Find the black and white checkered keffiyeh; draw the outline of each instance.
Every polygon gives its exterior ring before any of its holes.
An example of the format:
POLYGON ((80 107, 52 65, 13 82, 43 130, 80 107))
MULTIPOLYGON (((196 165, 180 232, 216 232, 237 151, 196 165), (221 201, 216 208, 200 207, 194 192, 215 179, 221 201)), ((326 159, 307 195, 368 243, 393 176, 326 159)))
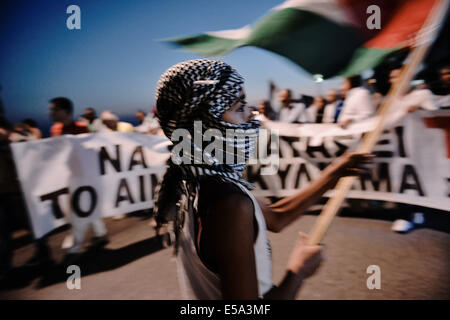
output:
POLYGON ((190 134, 186 138, 185 134, 182 139, 188 138, 192 152, 185 152, 177 156, 181 163, 176 164, 169 160, 169 167, 161 183, 157 189, 155 197, 155 214, 164 220, 162 212, 167 211, 169 207, 177 205, 184 193, 188 198, 198 191, 198 178, 203 175, 212 175, 223 180, 241 184, 250 189, 252 185, 242 179, 242 173, 245 168, 245 163, 251 153, 255 151, 259 125, 259 121, 254 120, 241 124, 231 124, 222 119, 223 114, 238 100, 244 81, 242 77, 229 65, 221 61, 198 59, 179 63, 171 67, 161 76, 156 89, 156 114, 166 136, 173 141, 172 136, 176 129, 183 129, 190 134), (204 148, 212 142, 194 141, 195 131, 202 133, 209 129, 213 129, 220 134, 213 136, 212 141, 217 142, 221 147, 213 153, 204 148), (235 151, 231 153, 232 162, 225 159, 230 156, 230 150, 235 151), (201 121, 201 125, 193 125, 197 121, 201 121), (229 136, 230 132, 234 132, 234 136, 229 136))

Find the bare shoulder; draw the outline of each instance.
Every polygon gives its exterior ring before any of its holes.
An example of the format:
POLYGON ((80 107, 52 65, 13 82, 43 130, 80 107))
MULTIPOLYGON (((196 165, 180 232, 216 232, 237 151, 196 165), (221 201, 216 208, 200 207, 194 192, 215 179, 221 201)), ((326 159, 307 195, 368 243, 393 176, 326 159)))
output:
POLYGON ((208 220, 223 223, 241 223, 249 219, 253 224, 253 203, 249 196, 246 194, 238 187, 232 183, 223 181, 216 179, 206 179, 201 182, 199 202, 199 208, 202 212, 202 215, 208 220))
POLYGON ((199 200, 199 209, 202 222, 201 250, 206 263, 210 268, 220 273, 223 267, 228 265, 229 261, 235 261, 244 259, 245 255, 252 256, 253 244, 254 240, 255 230, 253 202, 242 190, 230 183, 216 181, 201 184, 199 200))

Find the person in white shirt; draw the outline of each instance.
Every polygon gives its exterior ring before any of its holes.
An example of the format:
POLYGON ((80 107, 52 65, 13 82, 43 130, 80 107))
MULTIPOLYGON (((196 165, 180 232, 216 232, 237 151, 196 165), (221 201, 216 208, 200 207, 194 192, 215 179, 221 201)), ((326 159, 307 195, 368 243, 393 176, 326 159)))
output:
MULTIPOLYGON (((432 92, 428 89, 421 87, 417 88, 414 88, 395 102, 395 109, 392 114, 391 119, 399 118, 403 116, 407 113, 412 113, 420 109, 429 110, 436 110, 438 109, 433 98, 432 92)), ((410 205, 400 204, 399 207, 404 219, 399 219, 395 220, 391 228, 394 232, 405 233, 413 229, 417 225, 422 225, 425 221, 425 216, 422 208, 410 205), (409 215, 411 216, 410 221, 406 219, 409 215)), ((398 81, 401 69, 395 69, 390 72, 389 81, 392 85, 397 81, 398 81)))
POLYGON ((89 107, 85 109, 85 113, 80 117, 80 122, 82 122, 88 126, 89 132, 90 132, 94 133, 99 131, 103 125, 101 119, 97 118, 96 112, 95 109, 89 107))
MULTIPOLYGON (((127 122, 119 121, 119 119, 117 115, 116 115, 112 112, 108 110, 102 113, 100 119, 102 120, 103 126, 99 131, 100 132, 117 132, 130 133, 134 132, 134 128, 131 124, 127 122)), ((124 218, 125 214, 114 215, 113 218, 115 220, 119 220, 124 218)))
POLYGON ((360 86, 361 84, 361 77, 358 75, 352 77, 346 78, 342 86, 342 92, 345 96, 345 99, 343 107, 338 119, 338 122, 341 127, 345 129, 350 123, 366 119, 374 115, 376 110, 371 98, 370 92, 366 89, 360 86))
POLYGON ((313 104, 306 109, 307 121, 309 123, 323 123, 324 111, 325 113, 326 100, 322 97, 320 96, 315 98, 313 104))
POLYGON ((134 128, 136 132, 151 134, 156 134, 159 129, 160 131, 160 127, 159 122, 156 118, 153 112, 151 112, 144 116, 144 117, 140 125, 139 125, 134 128))
POLYGON ((290 89, 285 89, 280 91, 278 96, 281 108, 279 112, 279 121, 289 123, 300 123, 307 122, 307 116, 305 112, 306 107, 304 103, 294 103, 292 97, 292 93, 290 89))
MULTIPOLYGON (((429 110, 437 110, 438 108, 435 103, 432 92, 429 89, 421 87, 423 88, 416 88, 411 90, 400 99, 396 103, 396 108, 395 112, 401 113, 403 114, 407 112, 410 113, 417 111, 418 109, 429 110)), ((401 69, 395 69, 390 72, 389 81, 391 85, 395 83, 398 79, 401 71, 401 69)))
POLYGON ((129 133, 134 132, 134 128, 133 127, 130 123, 121 121, 120 122, 118 116, 108 110, 109 111, 104 111, 101 115, 100 119, 102 120, 103 125, 99 132, 109 132, 113 131, 129 133))

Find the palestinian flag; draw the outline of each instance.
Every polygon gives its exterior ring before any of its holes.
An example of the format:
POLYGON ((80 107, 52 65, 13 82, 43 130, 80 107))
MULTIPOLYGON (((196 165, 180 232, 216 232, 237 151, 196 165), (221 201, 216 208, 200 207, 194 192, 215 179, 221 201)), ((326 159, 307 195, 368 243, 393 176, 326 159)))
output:
POLYGON ((203 56, 215 57, 222 56, 239 47, 254 46, 274 52, 291 60, 312 74, 321 74, 326 78, 338 75, 343 76, 358 74, 362 71, 373 68, 392 52, 406 47, 416 32, 421 28, 437 0, 289 0, 275 8, 253 25, 238 29, 203 33, 191 36, 170 39, 166 41, 203 56), (367 12, 367 8, 373 4, 380 8, 381 29, 370 29, 366 25, 374 22, 373 17, 374 11, 367 12))

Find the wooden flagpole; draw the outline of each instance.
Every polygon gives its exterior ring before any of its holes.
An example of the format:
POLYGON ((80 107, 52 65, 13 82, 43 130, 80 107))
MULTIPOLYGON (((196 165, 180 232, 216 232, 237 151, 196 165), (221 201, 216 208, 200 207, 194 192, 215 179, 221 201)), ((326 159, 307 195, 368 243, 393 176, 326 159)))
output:
MULTIPOLYGON (((383 131, 384 127, 394 103, 404 95, 413 76, 415 71, 424 58, 435 37, 446 14, 449 4, 449 0, 439 0, 434 6, 422 28, 419 30, 417 40, 419 42, 407 58, 408 62, 402 69, 399 79, 394 84, 388 93, 387 98, 382 104, 379 109, 378 114, 380 118, 374 130, 365 135, 361 144, 358 148, 357 152, 371 152, 383 131)), ((336 186, 334 195, 328 200, 316 221, 310 233, 309 240, 309 244, 313 245, 321 242, 333 219, 339 211, 340 207, 356 178, 355 176, 350 176, 341 178, 336 186)))

